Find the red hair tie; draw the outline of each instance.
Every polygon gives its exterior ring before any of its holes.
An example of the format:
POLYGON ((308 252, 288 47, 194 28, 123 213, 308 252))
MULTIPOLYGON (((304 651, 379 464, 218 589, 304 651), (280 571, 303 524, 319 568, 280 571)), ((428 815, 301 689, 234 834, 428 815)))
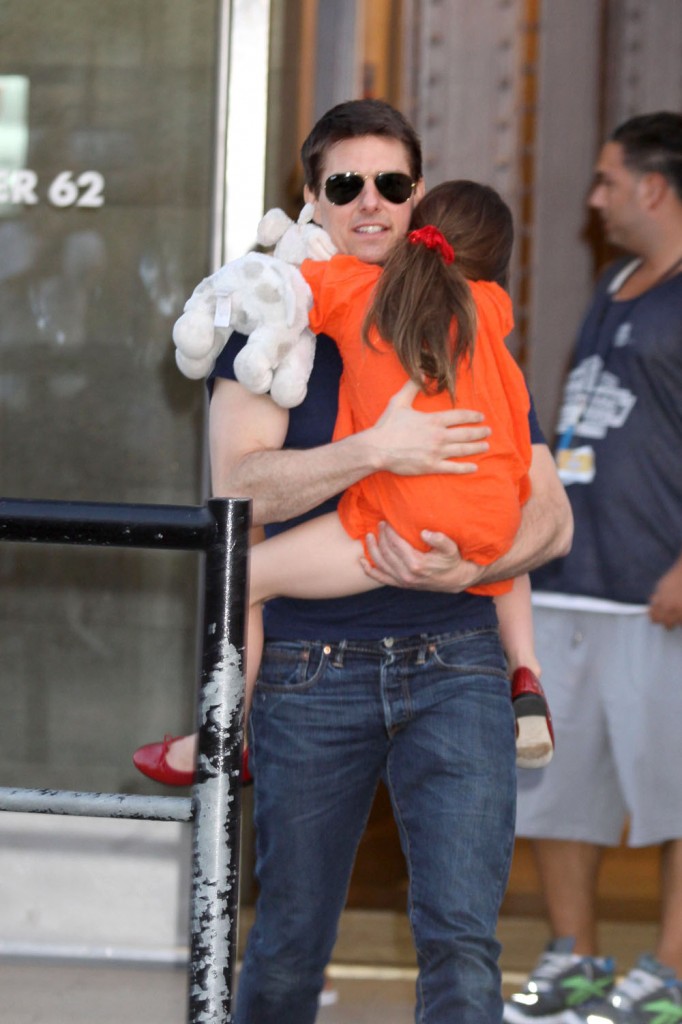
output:
POLYGON ((454 249, 448 242, 440 230, 433 225, 427 225, 419 229, 411 231, 408 235, 409 242, 413 244, 422 244, 428 248, 433 250, 437 250, 446 264, 450 264, 454 261, 455 257, 454 249))

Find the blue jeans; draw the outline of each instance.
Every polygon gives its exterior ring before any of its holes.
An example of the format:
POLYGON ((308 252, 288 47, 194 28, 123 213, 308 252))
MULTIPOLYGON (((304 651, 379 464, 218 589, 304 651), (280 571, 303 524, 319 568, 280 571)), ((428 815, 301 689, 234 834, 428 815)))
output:
POLYGON ((507 883, 513 844, 515 809, 515 730, 505 663, 496 630, 481 630, 441 636, 334 644, 280 642, 267 644, 250 719, 250 746, 255 779, 256 869, 260 889, 255 922, 249 937, 237 997, 235 1024, 313 1024, 325 967, 331 955, 357 849, 380 778, 388 788, 408 868, 410 917, 419 965, 416 1019, 420 1024, 498 1024, 503 1018, 496 932, 499 909, 507 883))

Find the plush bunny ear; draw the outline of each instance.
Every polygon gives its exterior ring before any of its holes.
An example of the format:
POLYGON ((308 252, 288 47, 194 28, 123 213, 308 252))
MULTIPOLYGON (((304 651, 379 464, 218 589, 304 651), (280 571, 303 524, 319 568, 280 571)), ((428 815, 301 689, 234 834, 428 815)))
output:
POLYGON ((302 226, 309 223, 312 219, 314 211, 314 204, 310 203, 306 203, 303 207, 299 215, 297 222, 299 226, 302 226))
POLYGON ((282 238, 285 233, 294 223, 282 209, 278 208, 273 208, 265 213, 258 225, 256 237, 259 244, 269 248, 273 246, 282 238))

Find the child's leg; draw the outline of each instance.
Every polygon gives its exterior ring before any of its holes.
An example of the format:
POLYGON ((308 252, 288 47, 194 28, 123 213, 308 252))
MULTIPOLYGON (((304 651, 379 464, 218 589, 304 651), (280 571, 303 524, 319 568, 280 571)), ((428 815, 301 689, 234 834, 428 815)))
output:
POLYGON ((554 746, 550 712, 539 680, 540 668, 534 648, 530 581, 527 575, 515 579, 513 590, 495 598, 502 643, 507 657, 512 679, 512 699, 517 727, 517 766, 528 768, 545 766, 552 758, 554 746))
POLYGON ((377 588, 378 584, 365 575, 359 560, 364 551, 361 542, 353 540, 345 531, 335 512, 314 519, 268 539, 252 547, 250 554, 249 579, 249 606, 247 626, 245 700, 245 719, 248 717, 261 660, 264 641, 262 615, 262 602, 277 596, 319 599, 344 596, 377 588))
POLYGON ((531 591, 529 575, 514 578, 514 585, 512 590, 495 598, 495 603, 499 624, 500 636, 511 673, 521 666, 529 667, 536 675, 540 675, 540 666, 535 654, 531 599, 531 591))
MULTIPOLYGON (((320 599, 347 595, 377 588, 378 584, 365 575, 359 560, 363 552, 362 543, 349 538, 335 512, 314 519, 252 546, 250 551, 249 582, 249 605, 247 621, 245 683, 245 722, 247 721, 262 655, 263 643, 262 605, 265 600, 277 596, 283 596, 320 599)), ((189 773, 194 771, 197 735, 193 734, 177 738, 164 745, 163 761, 176 772, 189 773)))
POLYGON ((299 526, 270 538, 252 548, 250 558, 249 584, 251 604, 262 602, 276 596, 283 596, 316 600, 350 595, 374 589, 380 586, 365 574, 360 564, 363 548, 361 542, 353 539, 346 533, 337 514, 331 513, 305 522, 299 526))
MULTIPOLYGON (((244 714, 245 731, 262 654, 263 642, 262 603, 249 605, 246 628, 246 650, 244 714)), ((174 738, 168 744, 164 754, 166 763, 176 772, 189 773, 194 771, 197 753, 197 733, 174 738)))

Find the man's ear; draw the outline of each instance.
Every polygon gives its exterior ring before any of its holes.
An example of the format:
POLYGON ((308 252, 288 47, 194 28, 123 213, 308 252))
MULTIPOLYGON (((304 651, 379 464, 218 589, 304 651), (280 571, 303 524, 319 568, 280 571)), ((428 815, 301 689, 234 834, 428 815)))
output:
POLYGON ((418 180, 415 188, 414 195, 415 201, 418 202, 422 199, 426 191, 424 179, 423 177, 418 180))
POLYGON ((644 174, 640 180, 640 196, 647 209, 654 209, 659 206, 668 193, 670 186, 669 182, 663 174, 657 171, 649 171, 644 174))
POLYGON ((321 225, 321 220, 318 207, 318 198, 310 187, 306 183, 303 190, 304 202, 312 204, 314 209, 313 210, 312 219, 316 224, 321 225))

